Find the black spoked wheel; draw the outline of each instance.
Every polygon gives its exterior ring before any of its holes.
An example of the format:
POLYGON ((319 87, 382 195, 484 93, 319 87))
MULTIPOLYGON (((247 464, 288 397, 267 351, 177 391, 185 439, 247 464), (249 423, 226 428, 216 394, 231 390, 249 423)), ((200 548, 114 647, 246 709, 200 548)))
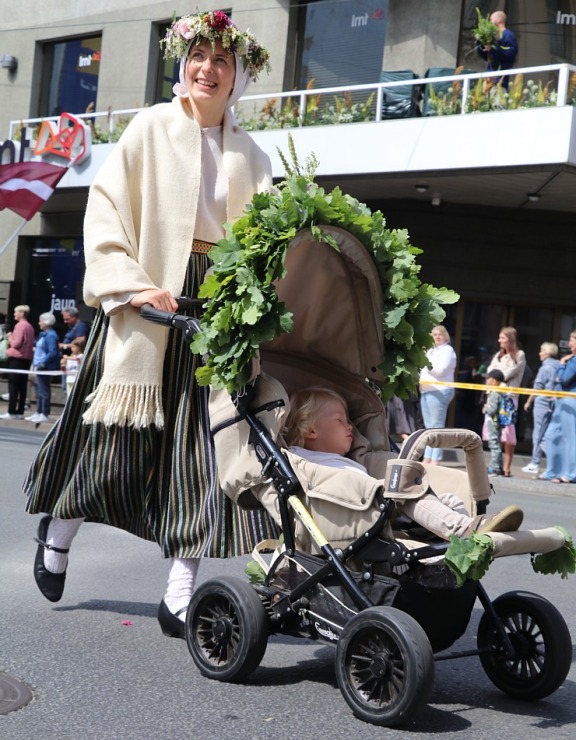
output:
POLYGON ((431 645, 423 629, 410 615, 391 607, 372 607, 356 614, 345 626, 337 646, 336 661, 336 674, 339 687, 346 701, 358 718, 375 725, 392 726, 400 724, 405 718, 410 717, 428 700, 434 679, 434 660, 431 645))
POLYGON ((488 611, 483 614, 479 624, 477 641, 482 665, 489 679, 502 691, 516 698, 526 700, 537 700, 552 694, 564 681, 570 668, 572 656, 572 642, 568 628, 562 616, 553 604, 537 594, 517 591, 502 595, 493 602, 493 606, 512 646, 512 654, 506 654, 504 642, 488 611))
POLYGON ((196 665, 204 676, 221 681, 233 682, 242 680, 258 667, 266 650, 268 634, 268 617, 264 606, 251 585, 244 581, 231 577, 223 577, 205 582, 195 591, 187 612, 186 631, 188 648, 196 665))

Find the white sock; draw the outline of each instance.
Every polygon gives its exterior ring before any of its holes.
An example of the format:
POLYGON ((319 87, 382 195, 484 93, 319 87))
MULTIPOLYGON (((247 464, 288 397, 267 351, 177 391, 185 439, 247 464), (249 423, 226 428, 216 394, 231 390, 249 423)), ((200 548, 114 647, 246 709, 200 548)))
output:
MULTIPOLYGON (((46 542, 49 545, 63 549, 69 548, 84 518, 72 519, 61 519, 53 518, 48 527, 46 542)), ((44 562, 46 569, 55 574, 63 573, 66 569, 68 560, 68 555, 44 548, 44 562)))
POLYGON ((186 610, 191 599, 200 562, 200 558, 172 558, 166 593, 164 597, 164 601, 170 612, 178 617, 181 621, 185 621, 186 617, 186 610), (183 610, 180 614, 176 614, 181 610, 183 610))

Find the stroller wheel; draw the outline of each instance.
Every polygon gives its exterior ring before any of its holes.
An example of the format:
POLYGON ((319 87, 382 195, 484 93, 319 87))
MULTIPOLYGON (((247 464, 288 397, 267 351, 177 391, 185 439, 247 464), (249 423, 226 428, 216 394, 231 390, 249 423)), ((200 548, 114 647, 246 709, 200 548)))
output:
POLYGON ((410 615, 391 607, 372 607, 358 613, 345 625, 336 649, 336 674, 339 687, 346 701, 358 718, 373 724, 385 726, 399 725, 405 718, 412 718, 416 710, 426 703, 431 692, 434 676, 434 660, 431 645, 423 629, 410 615))
POLYGON ((552 694, 564 681, 570 668, 572 657, 572 642, 568 628, 562 616, 555 606, 539 595, 527 592, 516 591, 504 594, 493 601, 493 606, 507 634, 513 651, 511 655, 506 654, 503 639, 496 629, 490 612, 483 613, 479 624, 477 640, 482 665, 491 682, 505 693, 522 700, 537 700, 552 694))
POLYGON ((202 583, 194 593, 188 609, 186 621, 186 637, 189 650, 196 665, 203 675, 213 679, 230 682, 241 681, 257 668, 266 650, 268 635, 268 617, 264 606, 250 583, 231 577, 222 577, 202 583))

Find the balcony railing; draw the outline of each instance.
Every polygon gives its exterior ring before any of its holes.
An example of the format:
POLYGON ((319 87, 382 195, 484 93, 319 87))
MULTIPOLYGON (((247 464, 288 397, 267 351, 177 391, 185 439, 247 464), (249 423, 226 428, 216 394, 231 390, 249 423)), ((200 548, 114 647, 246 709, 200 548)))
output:
POLYGON ((336 87, 244 96, 236 106, 236 115, 246 129, 258 129, 338 123, 353 121, 380 121, 388 119, 455 114, 466 114, 494 110, 505 110, 532 107, 572 105, 576 103, 576 67, 566 63, 493 72, 464 72, 459 68, 450 70, 442 69, 442 74, 434 76, 434 67, 421 79, 411 72, 383 72, 382 77, 403 77, 392 81, 342 87, 336 87))
MULTIPOLYGON (((368 84, 261 94, 244 96, 236 106, 236 114, 241 124, 249 130, 257 130, 360 121, 380 122, 386 119, 473 113, 494 110, 507 110, 530 107, 575 105, 576 101, 576 65, 556 64, 494 72, 459 72, 460 68, 435 76, 428 71, 428 76, 419 79, 414 73, 383 72, 383 77, 402 75, 402 78, 368 84), (506 77, 509 85, 503 82, 506 77)), ((93 144, 117 140, 127 123, 140 109, 132 108, 73 115, 87 121, 92 128, 93 144)), ((9 138, 14 140, 21 126, 35 126, 46 120, 58 121, 58 117, 11 120, 9 138)))

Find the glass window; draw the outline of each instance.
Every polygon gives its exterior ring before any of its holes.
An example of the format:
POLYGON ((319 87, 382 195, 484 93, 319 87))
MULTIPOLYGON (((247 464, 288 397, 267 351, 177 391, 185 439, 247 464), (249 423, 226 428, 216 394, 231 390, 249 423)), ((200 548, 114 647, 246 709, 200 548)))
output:
POLYGON ((96 108, 96 103, 101 54, 101 35, 71 39, 45 44, 43 48, 45 77, 41 89, 40 107, 39 116, 55 116, 65 112, 74 114, 83 113, 96 108))
MULTIPOLYGON (((162 50, 158 54, 159 61, 157 81, 154 102, 170 102, 174 96, 172 89, 174 84, 179 80, 179 61, 174 59, 164 59, 162 50)), ((166 23, 157 26, 158 31, 157 40, 158 46, 160 41, 165 35, 171 23, 166 23)))
POLYGON ((567 62, 572 64, 576 62, 576 0, 537 0, 527 3, 522 0, 509 0, 502 2, 491 0, 466 0, 464 9, 459 48, 459 63, 467 68, 471 67, 483 71, 486 65, 475 51, 476 43, 471 33, 477 21, 476 6, 484 17, 497 10, 504 10, 507 15, 507 27, 516 34, 519 49, 515 67, 529 67, 567 62))
POLYGON ((298 78, 296 82, 297 89, 304 89, 314 79, 314 88, 370 83, 379 80, 383 64, 384 45, 388 15, 388 0, 347 0, 337 3, 319 0, 305 3, 301 10, 300 26, 302 27, 298 78))
POLYGON ((60 318, 62 309, 72 306, 78 307, 81 300, 84 271, 83 241, 78 238, 37 238, 33 240, 30 258, 27 302, 31 308, 31 315, 36 316, 44 312, 50 311, 60 318))

